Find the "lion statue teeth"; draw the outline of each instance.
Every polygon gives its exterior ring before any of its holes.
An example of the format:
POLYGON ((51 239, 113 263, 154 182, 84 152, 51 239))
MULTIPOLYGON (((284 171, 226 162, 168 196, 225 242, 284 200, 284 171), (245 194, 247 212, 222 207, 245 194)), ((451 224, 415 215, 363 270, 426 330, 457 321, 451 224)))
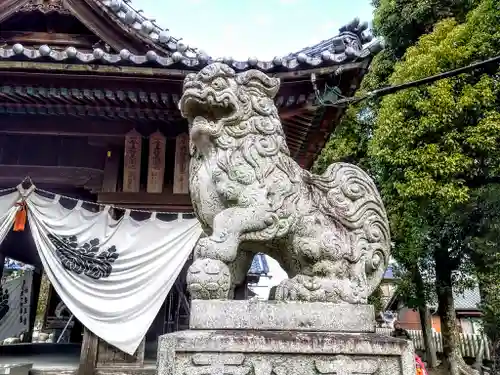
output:
POLYGON ((194 261, 188 271, 187 280, 189 291, 193 299, 230 299, 234 297, 234 290, 245 282, 246 274, 256 253, 262 252, 277 260, 290 277, 276 288, 275 299, 282 300, 315 301, 342 303, 364 303, 380 282, 388 263, 390 252, 390 233, 385 210, 375 185, 369 176, 356 166, 344 163, 333 163, 321 177, 305 171, 291 158, 274 99, 280 87, 280 81, 254 69, 239 73, 223 63, 213 63, 195 74, 189 74, 184 81, 183 95, 179 104, 182 115, 188 120, 190 132, 190 192, 194 210, 206 233, 199 241, 195 249, 194 261))

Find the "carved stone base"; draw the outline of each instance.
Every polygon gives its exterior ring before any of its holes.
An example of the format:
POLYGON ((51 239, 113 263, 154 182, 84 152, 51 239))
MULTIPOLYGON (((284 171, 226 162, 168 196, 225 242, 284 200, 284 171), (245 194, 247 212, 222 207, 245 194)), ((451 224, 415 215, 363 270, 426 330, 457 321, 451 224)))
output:
POLYGON ((375 313, 372 305, 361 305, 339 304, 315 302, 311 303, 301 302, 254 301, 248 300, 232 301, 210 300, 193 300, 191 304, 191 310, 189 327, 193 330, 201 329, 208 330, 258 330, 287 331, 292 330, 314 332, 334 332, 375 333, 375 313))
POLYGON ((412 344, 408 341, 375 334, 349 334, 309 332, 243 331, 195 331, 191 330, 165 335, 160 338, 157 368, 157 375, 313 375, 321 374, 350 375, 415 375, 415 369, 412 344))
MULTIPOLYGON (((319 330, 305 331, 303 326, 296 330, 292 329, 284 330, 281 322, 276 329, 269 329, 269 320, 262 316, 266 329, 260 329, 253 324, 249 324, 253 329, 204 329, 200 327, 202 320, 195 317, 191 322, 197 322, 197 329, 168 334, 160 337, 158 350, 157 375, 315 375, 319 374, 346 375, 414 375, 415 371, 413 347, 411 342, 373 333, 356 333, 326 332, 319 330)), ((280 306, 272 305, 264 312, 282 310, 280 306)), ((254 302, 247 301, 250 310, 255 314, 254 302)), ((231 321, 227 316, 220 316, 221 321, 231 321)), ((290 311, 299 308, 290 303, 290 311)), ((202 313, 202 309, 194 309, 195 314, 202 313)), ((325 306, 330 312, 337 307, 325 306)), ((314 305, 314 312, 318 310, 320 306, 314 305)))

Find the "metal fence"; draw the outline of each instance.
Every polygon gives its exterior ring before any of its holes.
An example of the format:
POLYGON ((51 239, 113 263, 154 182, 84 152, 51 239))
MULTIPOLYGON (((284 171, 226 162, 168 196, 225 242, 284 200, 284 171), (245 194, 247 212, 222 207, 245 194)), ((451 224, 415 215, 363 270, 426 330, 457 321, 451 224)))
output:
MULTIPOLYGON (((477 334, 468 334, 460 333, 459 336, 460 349, 463 357, 468 357, 475 358, 481 348, 481 341, 484 341, 484 360, 490 360, 489 343, 487 338, 485 335, 477 334)), ((421 330, 408 330, 413 342, 415 349, 421 350, 425 350, 425 345, 422 332, 421 330)), ((439 354, 443 352, 443 345, 442 334, 437 332, 433 332, 433 337, 436 350, 439 354)), ((377 328, 376 331, 381 334, 390 335, 393 329, 388 328, 377 328)))

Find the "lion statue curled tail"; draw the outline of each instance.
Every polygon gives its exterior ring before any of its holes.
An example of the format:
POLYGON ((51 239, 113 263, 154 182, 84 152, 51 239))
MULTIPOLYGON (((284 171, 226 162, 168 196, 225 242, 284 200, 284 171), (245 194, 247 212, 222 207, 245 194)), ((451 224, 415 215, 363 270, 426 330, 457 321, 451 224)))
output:
POLYGON ((188 120, 190 135, 190 192, 194 210, 206 234, 196 245, 194 260, 187 274, 188 289, 194 299, 233 299, 235 288, 243 284, 255 254, 261 252, 277 260, 290 277, 277 287, 274 298, 281 300, 319 301, 341 303, 364 303, 380 282, 388 262, 390 250, 390 234, 385 210, 377 190, 371 178, 359 168, 345 163, 333 163, 321 177, 302 169, 290 156, 274 99, 281 82, 255 69, 239 73, 223 63, 213 63, 195 74, 190 74, 185 78, 183 94, 179 104, 182 115, 188 120))

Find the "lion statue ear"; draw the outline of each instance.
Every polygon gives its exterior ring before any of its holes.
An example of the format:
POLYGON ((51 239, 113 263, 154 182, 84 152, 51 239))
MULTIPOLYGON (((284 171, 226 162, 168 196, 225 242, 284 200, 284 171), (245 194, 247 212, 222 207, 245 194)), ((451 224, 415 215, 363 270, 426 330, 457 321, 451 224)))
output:
POLYGON ((279 79, 270 77, 258 70, 251 70, 237 74, 236 81, 239 85, 256 90, 261 94, 273 99, 279 91, 280 83, 279 79))

